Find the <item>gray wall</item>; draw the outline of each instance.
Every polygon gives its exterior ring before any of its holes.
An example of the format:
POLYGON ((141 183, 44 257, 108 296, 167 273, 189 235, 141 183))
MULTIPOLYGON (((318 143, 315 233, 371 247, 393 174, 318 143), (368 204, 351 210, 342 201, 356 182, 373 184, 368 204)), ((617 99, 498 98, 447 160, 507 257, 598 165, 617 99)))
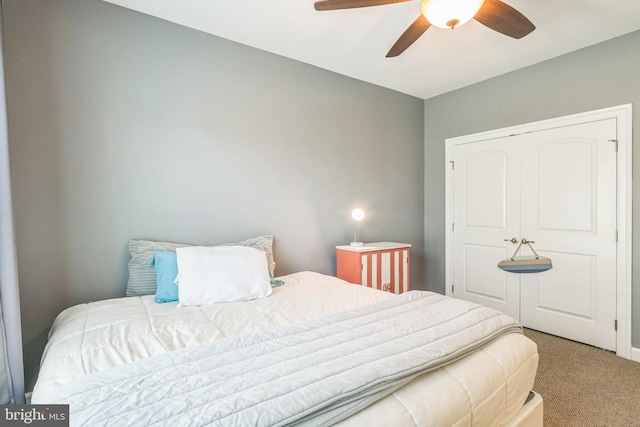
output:
POLYGON ((5 53, 12 170, 28 390, 32 386, 48 329, 58 311, 80 302, 122 296, 126 285, 127 239, 142 238, 203 244, 238 240, 262 234, 275 235, 276 275, 308 269, 335 275, 335 246, 353 240, 350 209, 362 205, 368 215, 358 236, 367 241, 389 240, 412 243, 412 282, 415 288, 424 288, 424 165, 424 101, 247 47, 96 0, 5 0, 5 53))
MULTIPOLYGON (((452 92, 425 101, 425 215, 426 281, 432 290, 444 292, 445 266, 444 250, 445 246, 445 139, 503 127, 635 102, 633 120, 634 136, 640 127, 640 32, 636 32, 452 92)), ((637 226, 633 236, 633 329, 633 345, 640 348, 640 284, 637 279, 640 273, 640 233, 637 226)), ((640 225, 640 182, 636 173, 633 182, 633 221, 640 225)), ((640 164, 640 149, 635 144, 633 156, 634 165, 640 164)))

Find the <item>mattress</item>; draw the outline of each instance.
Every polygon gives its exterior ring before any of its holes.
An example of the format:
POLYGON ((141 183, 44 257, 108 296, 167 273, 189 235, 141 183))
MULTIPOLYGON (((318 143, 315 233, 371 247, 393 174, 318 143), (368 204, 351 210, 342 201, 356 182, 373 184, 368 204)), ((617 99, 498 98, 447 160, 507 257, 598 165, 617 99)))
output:
MULTIPOLYGON (((64 385, 90 374, 187 347, 193 347, 224 338, 263 332, 397 297, 390 294, 350 284, 332 277, 310 272, 302 272, 279 278, 286 283, 275 289, 270 297, 249 302, 220 304, 197 307, 177 307, 176 303, 156 304, 151 296, 122 298, 78 305, 62 312, 54 322, 42 361, 40 374, 32 396, 32 403, 51 403, 42 400, 64 385)), ((497 426, 509 423, 521 409, 533 385, 538 358, 535 344, 520 333, 511 333, 498 338, 469 356, 419 376, 408 384, 338 424, 348 426, 369 423, 375 425, 473 426, 497 426)))

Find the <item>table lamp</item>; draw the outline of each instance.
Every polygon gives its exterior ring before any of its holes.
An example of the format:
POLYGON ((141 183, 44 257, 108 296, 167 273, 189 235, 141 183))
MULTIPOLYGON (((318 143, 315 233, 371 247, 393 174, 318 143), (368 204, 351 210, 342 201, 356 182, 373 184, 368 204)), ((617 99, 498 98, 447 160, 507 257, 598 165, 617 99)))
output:
POLYGON ((351 214, 352 218, 356 221, 355 228, 354 237, 354 241, 349 244, 352 246, 362 246, 363 242, 358 241, 357 235, 358 223, 364 219, 365 214, 363 210, 359 208, 357 208, 353 210, 351 214))

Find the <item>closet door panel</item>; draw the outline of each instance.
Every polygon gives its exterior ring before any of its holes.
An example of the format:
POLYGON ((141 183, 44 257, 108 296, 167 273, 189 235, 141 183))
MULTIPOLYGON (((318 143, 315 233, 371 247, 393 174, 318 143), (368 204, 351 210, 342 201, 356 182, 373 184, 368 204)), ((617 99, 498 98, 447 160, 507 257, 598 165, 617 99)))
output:
POLYGON ((521 322, 528 327, 608 349, 615 349, 616 335, 614 327, 616 308, 616 162, 615 145, 611 140, 616 139, 616 124, 614 119, 547 130, 528 134, 522 144, 522 209, 521 218, 522 236, 535 241, 533 245, 540 255, 550 257, 554 267, 546 272, 522 275, 521 288, 522 295, 521 322))
POLYGON ((454 165, 453 178, 454 194, 453 207, 454 217, 453 230, 454 248, 453 252, 454 264, 453 280, 455 297, 464 299, 497 309, 515 318, 519 318, 519 278, 515 275, 509 274, 497 268, 498 262, 513 253, 516 245, 507 240, 519 236, 519 147, 505 139, 457 146, 453 149, 454 165))

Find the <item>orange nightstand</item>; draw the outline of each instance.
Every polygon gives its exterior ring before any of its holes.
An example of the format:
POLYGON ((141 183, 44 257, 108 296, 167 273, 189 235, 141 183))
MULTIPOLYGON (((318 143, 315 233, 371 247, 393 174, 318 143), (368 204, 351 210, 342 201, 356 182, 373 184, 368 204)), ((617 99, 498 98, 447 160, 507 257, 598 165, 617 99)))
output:
POLYGON ((398 294, 410 290, 410 244, 390 242, 379 242, 375 243, 368 243, 361 246, 342 245, 336 247, 337 253, 337 277, 348 282, 398 294))

